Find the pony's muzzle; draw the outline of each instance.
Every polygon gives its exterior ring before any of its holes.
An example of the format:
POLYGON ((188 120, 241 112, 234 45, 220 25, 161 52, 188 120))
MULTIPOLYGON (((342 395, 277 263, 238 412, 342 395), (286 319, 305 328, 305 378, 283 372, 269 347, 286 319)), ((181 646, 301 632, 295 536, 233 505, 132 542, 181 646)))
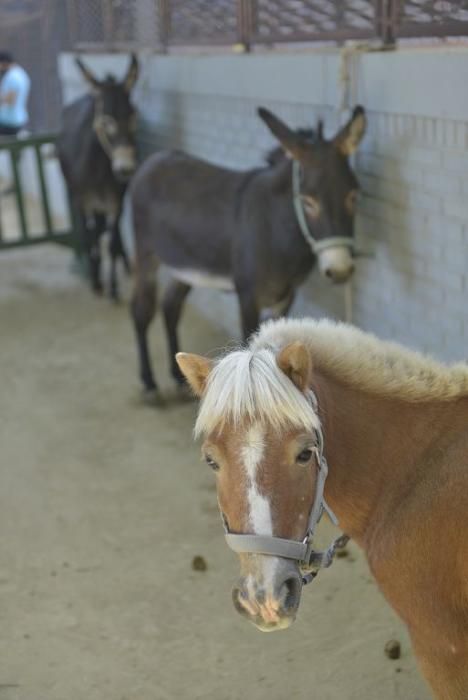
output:
POLYGON ((266 585, 264 579, 258 582, 250 575, 240 578, 234 587, 232 593, 233 604, 238 613, 247 619, 262 631, 275 631, 289 627, 295 619, 300 601, 302 589, 302 578, 294 565, 290 562, 286 562, 286 565, 280 565, 282 576, 276 576, 270 585, 266 585))
POLYGON ((319 267, 322 274, 335 283, 343 283, 348 281, 354 272, 355 265, 349 248, 342 246, 337 246, 324 249, 319 255, 319 267))

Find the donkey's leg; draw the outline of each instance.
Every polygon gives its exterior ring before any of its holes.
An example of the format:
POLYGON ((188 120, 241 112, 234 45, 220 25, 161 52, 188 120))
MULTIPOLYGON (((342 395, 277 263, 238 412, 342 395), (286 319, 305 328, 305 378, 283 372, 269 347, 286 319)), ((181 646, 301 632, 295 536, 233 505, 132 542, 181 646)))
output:
POLYGON ((124 269, 127 275, 130 275, 131 271, 131 266, 129 258, 127 252, 123 243, 123 239, 121 234, 120 223, 120 219, 116 226, 116 243, 118 256, 122 261, 124 269))
POLYGON ((295 291, 291 290, 286 297, 279 302, 275 305, 261 312, 261 320, 278 319, 284 316, 287 316, 295 298, 295 291))
POLYGON ((171 370, 171 374, 178 384, 185 385, 185 378, 175 360, 175 356, 179 350, 177 332, 177 328, 180 318, 184 302, 192 286, 173 278, 169 283, 164 295, 163 302, 163 310, 170 356, 171 370))
POLYGON ((260 313, 253 293, 249 290, 237 289, 239 301, 243 339, 245 341, 257 330, 259 323, 260 313))
POLYGON ((94 216, 88 217, 83 214, 81 216, 81 226, 83 234, 84 247, 89 267, 89 274, 91 286, 94 292, 97 294, 102 294, 101 267, 100 236, 101 234, 99 226, 101 222, 94 216), (90 217, 92 220, 92 225, 89 221, 90 217))
POLYGON ((111 230, 109 250, 110 256, 110 268, 109 291, 110 298, 115 301, 119 301, 119 294, 117 274, 117 260, 119 256, 119 248, 121 248, 119 220, 117 220, 112 225, 111 230))
POLYGON ((81 208, 79 200, 70 189, 67 184, 68 202, 69 200, 71 222, 72 226, 73 246, 79 270, 81 268, 86 277, 89 278, 89 261, 85 243, 85 235, 84 230, 86 224, 84 214, 81 208))
POLYGON ((122 259, 125 271, 129 274, 130 270, 130 265, 127 254, 123 245, 120 226, 120 215, 112 225, 109 250, 111 259, 109 290, 110 297, 115 301, 119 301, 119 294, 117 274, 117 262, 120 257, 122 259))
POLYGON ((138 278, 135 287, 131 302, 131 311, 136 337, 139 359, 139 369, 140 377, 143 383, 145 394, 153 399, 158 397, 158 388, 153 373, 149 353, 147 337, 147 332, 156 312, 156 281, 148 275, 143 278, 138 278))

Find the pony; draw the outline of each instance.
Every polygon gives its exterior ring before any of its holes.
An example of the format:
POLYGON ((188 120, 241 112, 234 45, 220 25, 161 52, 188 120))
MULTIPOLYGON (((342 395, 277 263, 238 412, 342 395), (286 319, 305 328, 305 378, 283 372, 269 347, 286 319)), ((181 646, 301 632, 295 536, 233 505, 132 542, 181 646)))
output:
POLYGON ((117 300, 119 296, 116 267, 117 259, 122 258, 125 269, 129 272, 129 261, 121 240, 120 221, 126 187, 136 167, 136 113, 130 99, 130 93, 138 78, 139 68, 137 57, 133 53, 126 73, 121 81, 110 75, 100 81, 80 59, 76 58, 76 64, 92 92, 81 97, 65 107, 62 126, 56 144, 57 153, 68 191, 80 246, 83 250, 93 291, 98 294, 102 294, 100 238, 109 226, 111 232, 110 245, 111 267, 110 271, 109 292, 111 298, 117 300))
POLYGON ((237 292, 244 340, 257 329, 262 314, 274 317, 286 315, 293 302, 297 288, 303 283, 316 263, 324 276, 337 283, 347 282, 354 270, 353 251, 354 222, 358 182, 348 158, 357 148, 365 133, 366 121, 364 108, 357 106, 344 126, 329 140, 324 138, 321 123, 312 141, 309 131, 294 131, 268 110, 259 107, 258 114, 279 142, 287 158, 271 153, 269 165, 244 172, 234 171, 208 163, 179 152, 158 152, 147 159, 133 178, 130 191, 135 247, 135 280, 131 309, 138 350, 140 376, 146 398, 158 401, 158 389, 150 360, 147 333, 157 309, 155 270, 161 262, 168 266, 171 278, 162 301, 162 306, 171 361, 171 374, 183 386, 184 379, 174 358, 179 349, 177 330, 184 304, 192 286, 202 286, 237 292))
POLYGON ((464 539, 468 526, 468 364, 461 363, 448 366, 392 342, 386 342, 346 324, 329 321, 281 319, 264 323, 245 348, 230 351, 216 360, 180 352, 176 360, 200 402, 194 435, 204 437, 202 450, 207 463, 216 473, 218 502, 225 526, 227 543, 240 555, 240 577, 232 592, 236 610, 263 631, 287 628, 296 617, 304 584, 332 561, 337 542, 321 553, 313 549, 313 530, 325 509, 336 518, 341 529, 364 550, 371 571, 384 596, 408 627, 416 656, 437 700, 466 700, 468 696, 468 542, 464 539))

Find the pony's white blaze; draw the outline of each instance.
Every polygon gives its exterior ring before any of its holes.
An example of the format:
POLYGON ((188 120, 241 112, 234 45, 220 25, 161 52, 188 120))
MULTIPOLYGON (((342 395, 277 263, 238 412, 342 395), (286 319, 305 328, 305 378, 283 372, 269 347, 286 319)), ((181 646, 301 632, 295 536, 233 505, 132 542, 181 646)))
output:
MULTIPOLYGON (((247 493, 247 500, 249 508, 249 523, 255 535, 273 536, 273 526, 271 506, 269 499, 260 493, 258 487, 258 470, 264 456, 265 440, 265 433, 264 428, 260 422, 254 422, 247 430, 245 443, 241 451, 244 466, 246 471, 247 493)), ((262 584, 267 594, 271 595, 274 588, 275 576, 277 568, 277 557, 257 555, 257 562, 262 574, 262 584)), ((254 597, 256 585, 252 576, 248 576, 246 584, 250 596, 254 597)), ((275 612, 271 613, 276 619, 275 612)))
POLYGON ((254 423, 249 427, 246 437, 246 441, 242 449, 241 453, 247 476, 247 498, 249 506, 249 521, 254 533, 254 534, 271 536, 273 532, 272 518, 270 504, 267 498, 259 493, 257 481, 257 471, 263 457, 264 451, 264 431, 262 427, 259 423, 254 423))

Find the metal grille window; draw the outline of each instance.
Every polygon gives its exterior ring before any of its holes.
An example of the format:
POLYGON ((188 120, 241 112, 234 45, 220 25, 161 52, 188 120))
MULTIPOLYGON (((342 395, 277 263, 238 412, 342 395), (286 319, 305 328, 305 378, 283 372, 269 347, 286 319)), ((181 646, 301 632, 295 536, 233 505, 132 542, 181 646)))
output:
POLYGON ((159 7, 156 0, 79 0, 68 0, 68 11, 70 26, 70 32, 73 38, 74 45, 80 48, 96 48, 113 49, 133 47, 153 46, 157 47, 158 43, 159 25, 158 21, 159 7))
POLYGON ((188 2, 184 0, 172 0, 163 4, 165 8, 166 30, 166 40, 170 43, 188 44, 195 43, 215 44, 220 43, 235 43, 238 38, 238 3, 234 0, 192 0, 188 2))
POLYGON ((289 2, 282 0, 257 0, 253 4, 253 38, 258 41, 275 42, 284 42, 302 40, 336 40, 336 39, 369 37, 375 35, 375 2, 371 0, 350 0, 346 1, 324 0, 293 0, 289 2))
POLYGON ((413 37, 468 36, 468 0, 136 0, 67 0, 72 35, 76 46, 109 49, 149 46, 159 50, 182 45, 209 45, 242 43, 246 45, 284 43, 300 41, 317 41, 340 42, 350 39, 378 39, 388 42, 400 37, 413 37))
POLYGON ((416 36, 424 37, 468 35, 468 0, 395 0, 394 8, 394 16, 395 32, 397 36, 406 37, 416 36))

